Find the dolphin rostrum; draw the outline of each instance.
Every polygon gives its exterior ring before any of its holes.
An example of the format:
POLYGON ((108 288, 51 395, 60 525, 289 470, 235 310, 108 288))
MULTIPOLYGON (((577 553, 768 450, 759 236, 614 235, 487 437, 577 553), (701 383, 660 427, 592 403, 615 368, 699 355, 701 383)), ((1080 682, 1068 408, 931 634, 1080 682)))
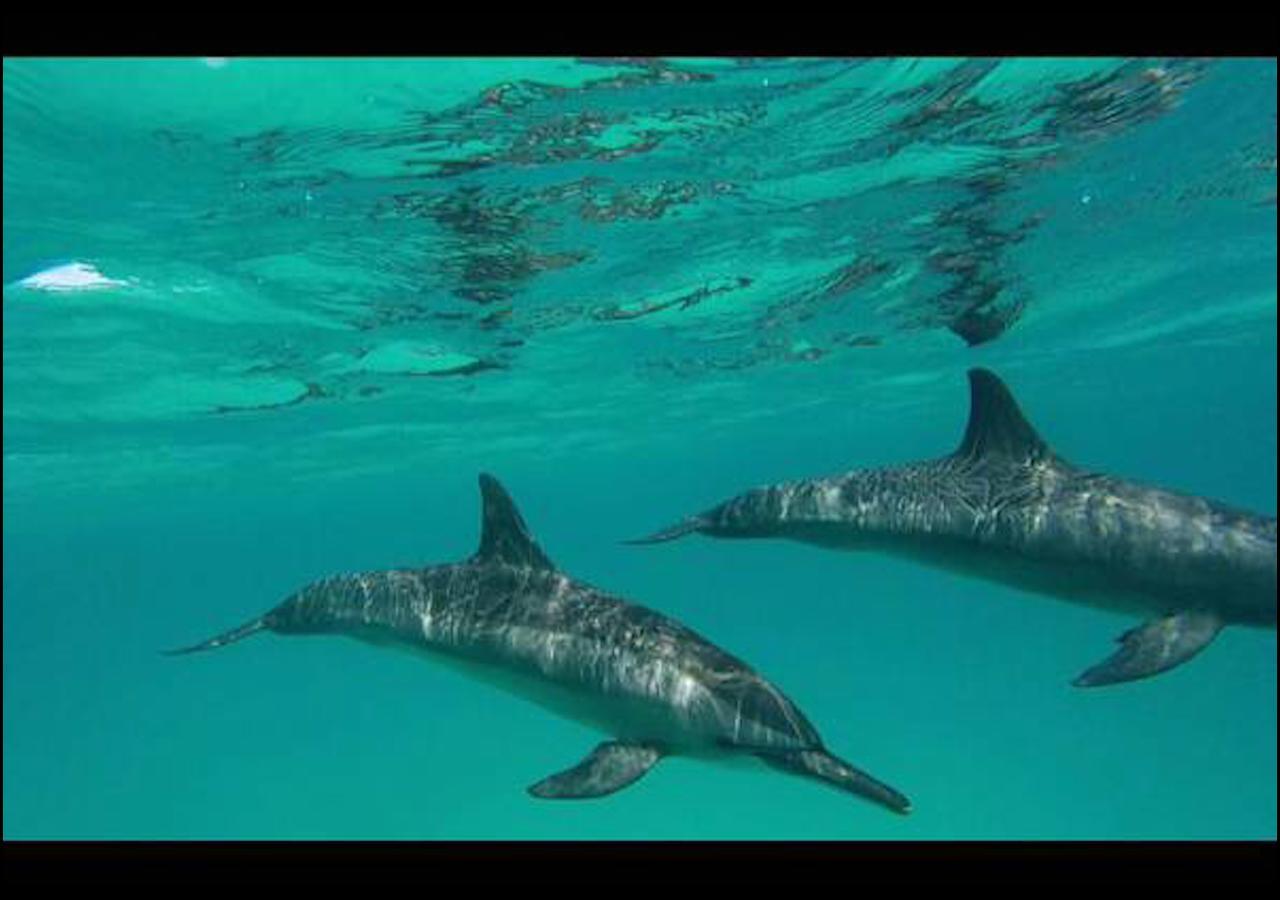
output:
POLYGON ((464 562, 333 577, 310 584, 261 617, 195 646, 168 652, 178 654, 217 648, 265 630, 287 635, 335 634, 427 654, 610 735, 575 766, 532 785, 528 792, 538 798, 591 798, 610 794, 641 778, 662 756, 677 754, 713 758, 734 754, 755 756, 780 769, 811 777, 905 814, 911 808, 907 797, 828 752, 813 725, 777 688, 745 664, 671 618, 603 592, 560 571, 538 546, 509 495, 495 478, 479 476, 484 509, 479 550, 464 562))
POLYGON ((1276 520, 1218 503, 1079 469, 1055 454, 1024 417, 1008 388, 991 371, 970 369, 971 409, 965 436, 956 451, 941 458, 892 467, 852 471, 826 478, 780 483, 746 492, 663 531, 628 543, 656 543, 695 533, 727 538, 782 538, 845 550, 876 550, 1086 605, 1140 615, 1147 621, 1119 636, 1120 649, 1073 680, 1078 687, 1098 686, 1153 676, 1185 662, 1210 643, 1225 624, 1276 628, 1277 568, 1276 520))

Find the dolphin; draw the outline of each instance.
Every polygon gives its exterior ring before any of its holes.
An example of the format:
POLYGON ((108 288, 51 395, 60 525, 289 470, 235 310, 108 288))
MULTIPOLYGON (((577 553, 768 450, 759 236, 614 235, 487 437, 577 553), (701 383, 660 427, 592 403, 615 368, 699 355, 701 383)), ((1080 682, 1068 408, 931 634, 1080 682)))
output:
POLYGON ((1277 588, 1276 520, 1210 500, 1083 470, 1058 456, 1027 421, 1007 386, 990 370, 970 369, 970 415, 963 439, 955 452, 940 458, 884 468, 856 470, 825 478, 787 482, 750 490, 655 534, 625 543, 657 543, 697 533, 724 538, 782 538, 841 550, 886 552, 952 571, 1085 605, 1140 616, 1145 622, 1118 637, 1118 650, 1074 679, 1074 686, 1091 687, 1141 679, 1169 670, 1196 655, 1228 624, 1275 629, 1277 588))
POLYGON ((718 759, 734 755, 754 756, 781 770, 807 776, 905 814, 911 807, 904 795, 828 752, 815 728, 782 692, 750 667, 675 620, 571 578, 555 566, 532 537, 511 497, 496 479, 484 473, 479 477, 483 505, 482 534, 478 551, 463 562, 332 577, 308 585, 265 614, 202 643, 166 653, 183 654, 219 648, 266 630, 285 635, 343 635, 376 645, 408 650, 453 664, 468 673, 610 735, 578 763, 527 788, 537 798, 592 798, 608 795, 638 780, 664 756, 681 755, 718 759))

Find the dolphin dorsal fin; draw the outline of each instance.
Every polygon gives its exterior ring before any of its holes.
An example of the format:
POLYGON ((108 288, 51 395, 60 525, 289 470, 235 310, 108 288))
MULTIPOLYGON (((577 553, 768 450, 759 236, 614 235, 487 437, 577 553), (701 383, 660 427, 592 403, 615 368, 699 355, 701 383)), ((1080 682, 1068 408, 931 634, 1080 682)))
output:
POLYGON ((482 531, 480 545, 474 558, 479 561, 496 561, 518 566, 546 569, 555 569, 554 565, 533 539, 513 500, 497 479, 486 473, 479 476, 482 499, 482 531))
POLYGON ((965 435, 955 455, 973 458, 996 455, 1019 459, 1035 459, 1050 453, 1048 446, 1022 414, 1014 397, 1005 384, 993 373, 985 369, 973 368, 968 371, 971 394, 970 414, 965 435))

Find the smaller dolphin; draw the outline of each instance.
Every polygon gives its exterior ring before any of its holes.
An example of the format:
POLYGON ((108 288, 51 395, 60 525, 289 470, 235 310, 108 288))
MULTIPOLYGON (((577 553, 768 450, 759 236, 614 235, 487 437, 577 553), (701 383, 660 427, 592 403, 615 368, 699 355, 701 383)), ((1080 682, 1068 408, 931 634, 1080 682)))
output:
POLYGON ((828 752, 815 729, 789 699, 751 668, 676 621, 570 578, 556 567, 535 542, 511 498, 495 478, 481 474, 483 516, 480 549, 464 562, 328 578, 303 588, 266 614, 205 642, 168 653, 181 654, 218 648, 265 630, 287 635, 334 634, 421 653, 451 663, 475 676, 612 735, 577 764, 528 788, 538 798, 593 798, 613 793, 640 778, 664 756, 680 754, 716 759, 732 755, 752 755, 779 769, 807 776, 905 814, 911 809, 907 797, 828 752))
POLYGON ((1142 615, 1148 621, 1120 636, 1118 651, 1074 680, 1075 686, 1098 686, 1149 677, 1185 662, 1209 644, 1225 624, 1276 628, 1277 572, 1276 520, 1205 499, 1081 470, 1055 454, 1024 417, 1008 388, 991 371, 969 370, 971 407, 967 429, 958 450, 941 458, 880 469, 857 470, 826 478, 781 483, 746 492, 663 531, 628 543, 656 543, 695 533, 727 538, 782 538, 844 550, 875 550, 907 557, 933 566, 1081 604, 1142 615))

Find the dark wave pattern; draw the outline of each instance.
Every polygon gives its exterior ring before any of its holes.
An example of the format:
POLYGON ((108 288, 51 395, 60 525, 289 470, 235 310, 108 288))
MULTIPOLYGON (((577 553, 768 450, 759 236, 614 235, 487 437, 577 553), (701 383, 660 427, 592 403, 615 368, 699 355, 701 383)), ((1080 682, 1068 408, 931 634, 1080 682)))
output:
MULTIPOLYGON (((974 347, 1002 340, 1042 303, 1019 255, 1042 238, 1061 208, 1043 200, 1127 139, 1170 118, 1224 63, 1178 59, 1105 61, 943 60, 590 59, 542 62, 548 76, 488 80, 484 64, 408 63, 373 78, 360 66, 239 60, 195 76, 199 61, 155 62, 80 63, 79 75, 48 61, 5 62, 5 331, 6 423, 26 434, 84 415, 105 422, 276 412, 290 416, 299 405, 376 402, 449 380, 515 379, 535 372, 547 383, 576 376, 575 359, 607 359, 609 371, 676 384, 749 368, 829 364, 934 335, 974 347), (19 280, 53 261, 73 259, 127 285, 116 290, 37 296, 19 280), (234 83, 240 106, 215 93, 234 83), (78 317, 49 317, 54 304, 78 317)), ((1275 103, 1267 127, 1190 172, 1152 181, 1098 212, 1112 221, 1211 202, 1275 207, 1275 103)))

